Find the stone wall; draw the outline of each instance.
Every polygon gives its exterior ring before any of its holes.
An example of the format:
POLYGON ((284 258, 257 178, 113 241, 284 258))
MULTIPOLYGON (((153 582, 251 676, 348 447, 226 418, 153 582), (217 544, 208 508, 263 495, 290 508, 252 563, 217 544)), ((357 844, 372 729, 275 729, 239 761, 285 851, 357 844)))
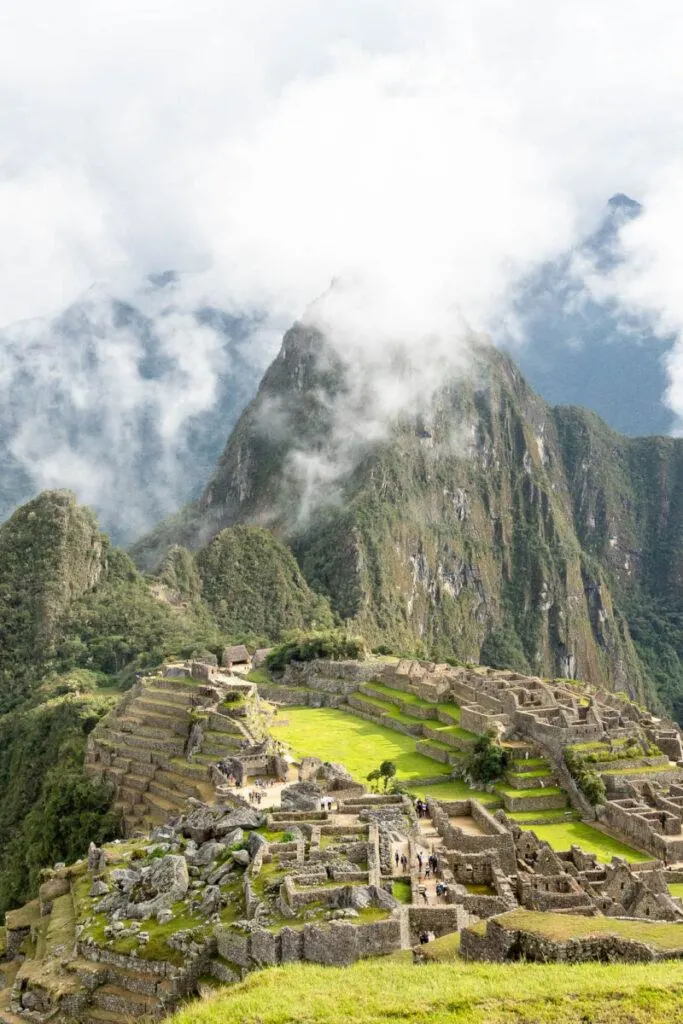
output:
POLYGON ((283 928, 279 934, 255 926, 250 933, 242 933, 235 928, 218 926, 216 932, 218 953, 227 960, 247 969, 263 966, 300 961, 337 966, 347 966, 359 959, 390 954, 401 947, 400 921, 397 916, 385 920, 365 924, 334 921, 324 924, 307 924, 300 928, 283 928))

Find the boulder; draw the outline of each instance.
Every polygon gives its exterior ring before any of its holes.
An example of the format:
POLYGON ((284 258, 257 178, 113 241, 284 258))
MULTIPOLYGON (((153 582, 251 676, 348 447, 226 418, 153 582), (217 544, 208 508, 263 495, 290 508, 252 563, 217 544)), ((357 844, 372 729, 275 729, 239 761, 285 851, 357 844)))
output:
POLYGON ((214 840, 210 840, 201 845, 195 853, 191 854, 185 851, 185 858, 187 862, 195 866, 207 866, 211 864, 220 856, 225 853, 225 849, 224 845, 214 840))
POLYGON ((252 859, 261 847, 268 845, 267 840, 259 833, 254 831, 250 833, 247 848, 252 859))
POLYGON ((244 831, 240 828, 236 828, 220 839, 224 847, 228 847, 241 845, 244 840, 244 831))
POLYGON ((281 799, 281 806, 283 810, 303 811, 320 810, 320 802, 325 793, 325 789, 312 780, 293 784, 282 790, 281 799))
POLYGON ((234 851, 233 850, 232 857, 233 861, 239 865, 245 867, 249 865, 251 859, 248 851, 243 849, 234 851))
POLYGON ((144 919, 157 914, 159 910, 170 909, 173 904, 185 897, 189 887, 189 877, 187 864, 184 857, 176 855, 167 855, 143 870, 142 877, 128 894, 128 901, 125 912, 126 917, 133 919, 144 919))
POLYGON ((194 808, 183 820, 181 824, 181 831, 184 836, 191 839, 200 845, 217 836, 216 827, 218 818, 216 812, 205 806, 199 805, 194 808))
POLYGON ((110 892, 109 886, 101 880, 95 880, 93 883, 89 892, 91 898, 103 896, 110 892))
POLYGON ((264 815, 254 808, 248 807, 238 808, 222 817, 215 827, 215 835, 222 838, 234 829, 239 828, 246 830, 252 830, 261 827, 265 821, 264 815))

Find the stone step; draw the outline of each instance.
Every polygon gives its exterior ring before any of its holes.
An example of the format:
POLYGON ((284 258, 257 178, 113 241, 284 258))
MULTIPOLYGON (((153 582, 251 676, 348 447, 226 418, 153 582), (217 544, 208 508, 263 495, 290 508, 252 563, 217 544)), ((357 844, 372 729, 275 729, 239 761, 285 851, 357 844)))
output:
POLYGON ((154 791, 154 785, 159 784, 180 794, 200 798, 197 784, 189 778, 174 770, 165 770, 159 769, 157 774, 153 782, 150 787, 150 791, 154 791))
POLYGON ((164 715, 139 709, 132 709, 118 720, 122 726, 133 731, 142 730, 144 735, 154 732, 178 733, 187 734, 189 727, 189 719, 187 715, 164 715))
POLYGON ((241 730, 234 720, 227 716, 215 713, 211 713, 209 717, 209 729, 214 732, 225 733, 242 736, 241 730))
POLYGON ((133 992, 128 989, 118 985, 106 984, 95 990, 92 997, 93 1007, 129 1018, 159 1013, 160 1008, 158 999, 140 992, 133 992))
POLYGON ((548 770, 541 775, 533 773, 525 773, 517 774, 508 772, 506 776, 506 780, 511 787, 517 790, 523 791, 529 789, 539 789, 542 781, 546 785, 554 785, 554 781, 550 771, 548 770))
POLYGON ((202 763, 193 763, 181 758, 171 758, 163 770, 165 770, 179 774, 189 779, 207 780, 208 776, 207 767, 202 763))
POLYGON ((143 737, 151 739, 163 739, 173 741, 181 737, 185 739, 189 730, 189 722, 181 723, 177 720, 169 719, 167 723, 161 726, 155 725, 147 725, 133 718, 122 717, 118 719, 118 731, 125 734, 131 734, 137 737, 143 737))
POLYGON ((163 979, 157 974, 147 971, 120 967, 107 964, 108 981, 111 985, 124 989, 129 992, 157 997, 159 991, 159 986, 163 983, 163 979))
POLYGON ((173 797, 169 798, 150 793, 144 793, 142 801, 152 814, 158 813, 167 816, 182 812, 186 809, 187 805, 185 800, 181 797, 173 797))
POLYGON ((104 1010, 92 1006, 84 1009, 82 1018, 83 1024, 122 1024, 120 1014, 104 1010))
POLYGON ((127 709, 127 713, 134 714, 150 714, 158 716, 161 719, 169 719, 186 717, 191 706, 185 703, 181 703, 177 701, 164 701, 163 699, 152 696, 146 696, 140 698, 131 704, 127 709))
POLYGON ((149 685, 144 687, 143 693, 162 693, 180 698, 190 699, 195 697, 199 691, 199 687, 191 683, 170 678, 158 677, 150 678, 149 685))
POLYGON ((126 751, 131 750, 149 751, 156 750, 181 754, 184 748, 184 742, 158 735, 154 736, 146 736, 133 733, 109 729, 107 736, 117 747, 122 748, 126 751))
POLYGON ((131 809, 141 801, 143 790, 135 789, 129 789, 125 784, 119 787, 117 795, 119 800, 131 809))
POLYGON ((501 799, 505 810, 512 811, 526 811, 563 809, 567 807, 567 797, 562 791, 558 792, 553 789, 549 792, 533 796, 525 795, 524 791, 517 791, 513 794, 506 792, 500 792, 501 799))
POLYGON ((173 803, 185 803, 188 795, 198 797, 196 792, 188 794, 183 791, 179 791, 171 786, 166 786, 155 780, 150 783, 149 793, 173 803))

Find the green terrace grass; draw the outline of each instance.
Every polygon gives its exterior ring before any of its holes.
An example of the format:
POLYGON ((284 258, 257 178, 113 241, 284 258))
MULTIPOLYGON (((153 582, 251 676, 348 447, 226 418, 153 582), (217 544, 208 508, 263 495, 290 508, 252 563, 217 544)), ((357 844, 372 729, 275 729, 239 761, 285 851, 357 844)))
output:
MULTIPOLYGON (((543 936, 555 941, 605 936, 617 936, 627 940, 646 943, 662 953, 683 953, 683 927, 678 923, 598 917, 568 914, 554 914, 518 909, 499 916, 498 922, 508 928, 517 929, 543 936)), ((683 968, 678 972, 683 983, 683 968)))
POLYGON ((270 684, 271 680, 266 668, 261 667, 251 670, 243 677, 248 681, 258 684, 259 683, 270 684))
MULTIPOLYGON (((513 821, 521 825, 542 819, 544 823, 564 822, 567 811, 559 809, 557 810, 548 810, 513 812, 506 812, 506 816, 513 821)), ((579 816, 574 812, 572 812, 577 821, 579 816)))
POLYGON ((343 763, 355 779, 365 782, 368 774, 384 760, 391 760, 396 764, 398 780, 406 780, 443 775, 447 778, 447 766, 415 751, 415 738, 396 732, 377 723, 367 721, 340 710, 328 708, 285 708, 280 713, 280 721, 276 720, 271 727, 274 735, 289 745, 297 756, 313 755, 322 759, 343 763))
POLYGON ((517 765, 535 768, 542 768, 548 765, 547 759, 540 757, 530 758, 526 759, 522 758, 513 758, 512 763, 513 766, 517 765))
POLYGON ((404 713, 397 706, 385 701, 365 695, 361 693, 354 694, 359 700, 375 709, 381 713, 405 725, 420 726, 424 725, 424 720, 415 718, 404 713))
POLYGON ((670 883, 668 887, 671 895, 675 897, 683 898, 683 883, 670 883))
MULTIPOLYGON (((445 961, 414 966, 403 953, 384 958, 359 962, 348 968, 333 968, 309 964, 294 964, 253 973, 242 982, 210 997, 185 1004, 171 1019, 171 1024, 284 1024, 331 1024, 338 1021, 348 1024, 564 1024, 679 1024, 683 1011, 683 973, 670 963, 605 965, 456 963, 458 939, 446 936, 421 948, 424 955, 445 961)), ((563 915, 545 915, 560 922, 563 915)))
POLYGON ((617 768, 606 770, 600 770, 600 774, 614 776, 618 775, 622 776, 633 775, 638 775, 646 773, 659 773, 671 771, 673 766, 669 764, 661 764, 659 765, 646 765, 639 767, 623 768, 621 769, 617 768))
POLYGON ((496 786, 496 791, 514 797, 528 797, 553 796, 561 795, 564 792, 559 788, 555 786, 547 786, 534 789, 528 789, 520 790, 504 784, 500 784, 496 786))
POLYGON ((536 834, 539 839, 548 842, 555 851, 568 851, 573 844, 581 847, 585 852, 596 854, 599 861, 609 863, 615 854, 633 862, 642 862, 653 860, 651 856, 640 852, 622 843, 610 836, 582 822, 562 822, 557 824, 539 825, 529 825, 528 828, 536 834))
POLYGON ((539 769, 537 770, 533 770, 529 772, 513 772, 515 771, 508 772, 508 775, 517 779, 524 778, 539 778, 548 777, 552 774, 549 769, 539 769))
POLYGON ((477 734, 476 734, 464 729, 457 725, 433 725, 428 722, 426 724, 431 728, 442 734, 447 734, 469 740, 477 740, 477 734))
POLYGON ((471 799, 476 800, 487 806, 498 806, 500 801, 495 793, 470 789, 463 780, 451 780, 447 782, 425 785, 416 784, 408 787, 408 792, 414 797, 424 799, 430 797, 436 800, 449 801, 471 799))

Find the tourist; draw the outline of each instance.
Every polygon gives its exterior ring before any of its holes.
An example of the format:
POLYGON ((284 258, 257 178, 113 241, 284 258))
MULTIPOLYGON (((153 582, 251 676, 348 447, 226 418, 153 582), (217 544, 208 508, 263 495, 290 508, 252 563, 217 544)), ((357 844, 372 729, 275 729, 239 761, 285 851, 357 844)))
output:
POLYGON ((426 932, 422 932, 419 936, 419 940, 420 944, 427 944, 429 940, 426 932))
POLYGON ((417 857, 419 874, 422 875, 423 865, 423 859, 421 853, 417 853, 417 857))
POLYGON ((325 801, 323 798, 320 803, 320 807, 321 811, 325 811, 325 801))
POLYGON ((328 811, 331 812, 332 812, 333 804, 333 802, 330 798, 328 801, 328 811))
POLYGON ((424 903, 428 903, 428 896, 426 887, 420 886, 418 889, 418 893, 422 896, 424 903))
POLYGON ((395 865, 396 869, 398 869, 400 858, 398 851, 395 851, 394 857, 395 861, 395 865))

